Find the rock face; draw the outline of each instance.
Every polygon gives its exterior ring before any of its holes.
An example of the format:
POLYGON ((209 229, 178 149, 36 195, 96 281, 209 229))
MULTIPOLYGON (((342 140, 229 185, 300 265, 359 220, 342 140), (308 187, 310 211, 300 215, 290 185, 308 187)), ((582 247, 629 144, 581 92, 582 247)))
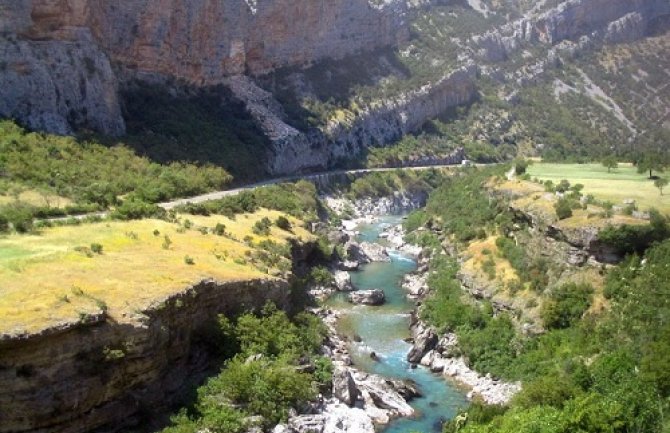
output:
MULTIPOLYGON (((177 82, 197 87, 225 84, 244 105, 272 145, 266 169, 273 174, 331 167, 336 161, 356 155, 368 147, 388 144, 455 106, 472 101, 477 94, 473 79, 480 73, 495 75, 495 68, 477 63, 502 61, 529 44, 540 43, 550 47, 550 55, 532 68, 537 76, 544 70, 544 65, 563 51, 577 50, 596 42, 614 43, 634 40, 647 34, 652 24, 670 13, 670 6, 666 0, 567 0, 541 14, 532 14, 470 39, 458 55, 459 69, 445 71, 444 76, 398 95, 361 108, 352 119, 332 121, 322 127, 304 131, 291 126, 281 105, 271 93, 258 87, 252 78, 281 68, 309 66, 326 58, 339 59, 349 55, 397 45, 409 38, 409 11, 414 7, 430 7, 433 1, 383 0, 335 0, 321 3, 310 0, 122 0, 114 2, 98 0, 0 0, 0 117, 12 117, 31 128, 64 134, 83 127, 114 136, 125 132, 117 90, 136 80, 164 83, 177 82)), ((457 152, 438 161, 413 161, 417 164, 461 162, 463 156, 457 152)), ((534 77, 511 77, 522 82, 534 77)))
POLYGON ((262 1, 250 0, 176 0, 125 0, 110 2, 98 0, 27 1, 0 0, 0 57, 4 64, 0 72, 0 116, 17 118, 32 127, 58 133, 68 133, 72 127, 84 126, 109 134, 123 134, 124 128, 116 93, 118 83, 134 78, 170 77, 198 86, 217 85, 230 75, 267 73, 281 67, 306 65, 326 57, 337 58, 360 51, 394 45, 408 37, 405 1, 338 0, 326 2, 283 0, 262 1), (117 75, 111 72, 110 63, 117 66, 117 75))
POLYGON ((333 376, 333 395, 341 401, 349 406, 354 406, 355 403, 360 395, 360 392, 356 386, 356 384, 349 370, 345 368, 340 367, 335 369, 333 376))
POLYGON ((203 282, 167 299, 151 310, 142 312, 146 317, 141 323, 113 323, 103 320, 59 329, 51 334, 0 339, 0 432, 54 432, 77 433, 103 429, 116 430, 136 424, 142 411, 162 411, 183 395, 192 381, 202 378, 209 361, 202 337, 218 314, 231 314, 261 307, 268 301, 273 301, 281 308, 289 308, 290 291, 287 282, 264 280, 242 282, 220 283, 210 280, 203 282))
MULTIPOLYGON (((448 74, 441 79, 393 99, 383 101, 373 108, 366 109, 353 120, 346 122, 332 122, 322 129, 315 129, 307 132, 301 131, 285 123, 286 116, 281 107, 271 94, 261 89, 251 80, 245 77, 236 77, 228 81, 236 97, 245 103, 249 111, 272 142, 274 157, 268 169, 274 174, 289 173, 306 169, 324 169, 334 161, 354 155, 369 147, 384 145, 400 138, 404 135, 421 127, 427 119, 434 118, 448 109, 471 101, 477 94, 474 84, 477 68, 470 64, 448 74)), ((437 161, 417 161, 416 166, 423 163, 442 164, 460 163, 464 159, 462 148, 449 156, 437 161)))
POLYGON ((356 291, 351 293, 348 298, 351 303, 358 304, 374 306, 378 306, 384 304, 385 300, 385 295, 383 290, 379 289, 375 289, 371 290, 364 290, 356 291))
POLYGON ((414 340, 414 344, 407 356, 408 362, 415 364, 419 363, 426 354, 435 347, 438 341, 438 337, 432 328, 424 326, 421 322, 418 322, 410 329, 414 340))
POLYGON ((634 40, 638 37, 646 35, 653 19, 670 13, 670 5, 664 0, 568 0, 537 16, 527 16, 494 30, 473 38, 473 43, 479 58, 495 62, 508 58, 512 53, 522 48, 523 44, 529 42, 537 42, 550 45, 556 45, 563 41, 577 39, 584 36, 610 43, 634 40))

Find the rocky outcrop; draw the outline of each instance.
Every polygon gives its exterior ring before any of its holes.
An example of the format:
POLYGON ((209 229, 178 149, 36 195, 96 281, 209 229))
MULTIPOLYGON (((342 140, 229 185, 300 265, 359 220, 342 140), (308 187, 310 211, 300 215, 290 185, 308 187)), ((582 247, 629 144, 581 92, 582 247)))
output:
POLYGON ((349 272, 345 271, 335 271, 333 274, 336 287, 338 291, 347 292, 354 290, 349 272))
POLYGON ((0 341, 0 432, 53 432, 78 433, 103 428, 114 430, 135 425, 140 416, 160 412, 180 398, 193 382, 201 379, 209 364, 206 337, 218 314, 233 314, 262 307, 268 301, 272 301, 282 308, 289 308, 290 291, 288 283, 277 280, 259 280, 221 283, 206 280, 154 304, 149 310, 140 312, 142 320, 119 324, 108 320, 83 321, 39 335, 4 336, 0 341))
POLYGON ((288 425, 279 425, 273 433, 303 433, 312 432, 361 433, 374 432, 374 426, 387 424, 391 419, 401 416, 414 416, 414 409, 406 402, 420 394, 419 390, 411 383, 395 380, 389 380, 377 375, 362 372, 353 367, 346 340, 336 333, 335 324, 340 314, 333 310, 318 309, 313 312, 323 319, 329 330, 328 340, 323 349, 324 354, 330 357, 335 367, 333 382, 333 398, 326 401, 316 410, 316 414, 297 415, 289 419, 288 425))
POLYGON ((434 348, 438 341, 438 337, 433 329, 425 325, 414 317, 411 332, 413 340, 413 346, 407 356, 408 362, 415 364, 419 363, 424 356, 431 350, 434 348))
POLYGON ((521 389, 521 384, 517 382, 513 383, 506 382, 496 379, 489 374, 481 375, 470 368, 464 358, 459 355, 458 346, 458 340, 455 334, 448 333, 443 336, 436 345, 434 350, 427 352, 419 362, 429 368, 434 372, 439 373, 469 388, 468 399, 478 397, 488 404, 502 405, 508 403, 521 389))
POLYGON ((367 242, 358 243, 351 241, 345 245, 345 250, 350 258, 360 263, 383 262, 390 262, 391 260, 387 250, 379 244, 367 242))
MULTIPOLYGON (((273 154, 269 169, 274 174, 289 173, 301 170, 327 168, 337 161, 350 158, 368 147, 386 145, 421 127, 427 119, 435 118, 448 109, 471 101, 477 94, 474 84, 477 68, 473 65, 468 65, 446 75, 441 79, 391 99, 380 101, 372 107, 365 108, 349 121, 332 121, 323 128, 301 131, 286 123, 286 115, 280 105, 269 92, 261 89, 250 79, 243 77, 230 78, 231 88, 236 97, 245 103, 249 111, 272 142, 273 154)), ((452 154, 431 162, 437 164, 458 164, 465 158, 463 149, 458 149, 452 154)), ((415 161, 414 165, 421 165, 427 161, 415 161)))
POLYGON ((356 304, 366 305, 373 306, 378 306, 384 304, 385 300, 385 295, 383 290, 379 289, 374 289, 370 290, 361 290, 350 293, 348 297, 349 302, 356 304))
POLYGON ((337 367, 333 373, 333 395, 342 402, 353 407, 360 395, 360 391, 356 386, 356 384, 349 370, 342 367, 337 367))
POLYGON ((576 40, 584 36, 591 39, 610 43, 615 42, 629 41, 647 34, 651 24, 656 18, 670 13, 670 5, 664 0, 568 0, 539 15, 529 15, 483 34, 473 37, 473 48, 478 58, 493 62, 506 59, 528 43, 540 43, 548 45, 556 45, 567 40, 576 40))

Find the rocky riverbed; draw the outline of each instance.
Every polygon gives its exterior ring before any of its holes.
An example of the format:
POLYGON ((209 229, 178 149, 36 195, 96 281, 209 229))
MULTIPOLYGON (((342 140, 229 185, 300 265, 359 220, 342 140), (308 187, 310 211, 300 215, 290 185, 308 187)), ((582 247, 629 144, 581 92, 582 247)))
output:
MULTIPOLYGON (((343 246, 346 256, 337 258, 332 265, 334 280, 332 286, 312 288, 311 293, 314 297, 324 301, 339 293, 336 297, 346 302, 315 309, 329 329, 329 336, 322 352, 330 357, 334 366, 332 395, 314 405, 311 413, 291 416, 287 424, 278 426, 275 433, 332 432, 371 432, 395 419, 421 417, 422 413, 413 407, 412 399, 419 398, 424 387, 393 378, 400 368, 408 374, 415 368, 425 368, 423 379, 430 382, 428 398, 436 385, 446 389, 466 389, 466 399, 479 399, 491 404, 505 404, 520 388, 520 384, 503 382, 489 375, 482 375, 470 369, 458 350, 456 334, 441 334, 418 319, 417 306, 431 293, 427 284, 430 258, 419 247, 405 243, 403 230, 399 218, 389 224, 381 215, 362 215, 367 209, 388 209, 389 199, 360 206, 355 202, 340 202, 341 206, 353 211, 356 217, 342 222, 341 228, 328 236, 343 246), (349 335, 342 331, 342 323, 359 320, 350 316, 359 315, 365 324, 378 319, 365 319, 368 305, 378 305, 386 301, 392 305, 377 308, 391 308, 399 302, 392 293, 390 300, 384 288, 359 287, 362 276, 379 266, 394 266, 391 262, 403 258, 416 262, 416 271, 397 274, 402 288, 397 292, 409 309, 398 312, 397 320, 409 327, 410 335, 402 339, 412 343, 400 346, 401 353, 396 355, 377 349, 375 332, 349 335), (376 227, 372 235, 364 227, 376 227), (348 301, 362 306, 346 306, 348 301), (372 370, 383 374, 372 374, 372 370)), ((433 408, 437 402, 430 400, 422 411, 442 412, 446 409, 433 408)), ((384 430, 389 432, 402 431, 404 424, 394 422, 391 427, 384 430)), ((454 403, 449 416, 454 416, 462 405, 454 403)))

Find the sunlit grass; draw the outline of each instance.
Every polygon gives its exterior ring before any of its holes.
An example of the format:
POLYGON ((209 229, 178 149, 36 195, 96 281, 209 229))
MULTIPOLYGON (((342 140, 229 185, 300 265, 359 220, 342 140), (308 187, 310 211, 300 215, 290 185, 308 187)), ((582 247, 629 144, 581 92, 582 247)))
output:
MULTIPOLYGON (((592 195, 598 199, 606 201, 610 201, 616 205, 623 205, 624 200, 633 199, 641 210, 655 209, 670 215, 670 189, 662 196, 652 180, 648 179, 648 173, 639 174, 636 168, 629 164, 619 164, 619 168, 611 170, 609 174, 606 168, 598 164, 560 164, 536 163, 528 167, 528 172, 532 178, 537 178, 541 180, 550 180, 556 184, 566 178, 572 185, 580 183, 585 186, 583 193, 592 195)), ((661 173, 661 175, 669 176, 670 175, 661 173)))
MULTIPOLYGON (((181 225, 153 219, 127 222, 109 222, 44 229, 40 234, 26 235, 12 235, 0 238, 0 333, 28 333, 79 320, 85 314, 90 314, 105 308, 112 319, 122 322, 134 320, 142 310, 205 279, 212 278, 218 281, 246 280, 256 278, 273 278, 250 263, 245 253, 251 249, 244 242, 245 236, 252 236, 256 241, 263 239, 252 234, 253 224, 265 216, 274 221, 282 213, 274 211, 261 210, 252 215, 238 215, 235 221, 222 216, 201 217, 181 216, 181 225), (227 237, 201 233, 200 227, 213 228, 218 223, 225 224, 227 237), (103 246, 102 254, 76 251, 77 247, 90 247, 94 242, 103 246), (183 229, 187 217, 194 225, 189 229, 183 229), (192 258, 193 264, 187 264, 186 256, 192 258)), ((311 235, 302 228, 302 223, 289 216, 294 228, 291 234, 272 226, 270 239, 283 244, 290 238, 308 239, 311 235)))

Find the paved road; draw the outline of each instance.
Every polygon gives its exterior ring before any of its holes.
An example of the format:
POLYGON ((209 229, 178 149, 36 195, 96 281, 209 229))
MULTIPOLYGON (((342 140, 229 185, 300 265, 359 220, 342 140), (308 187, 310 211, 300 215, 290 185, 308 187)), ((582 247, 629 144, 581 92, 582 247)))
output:
MULTIPOLYGON (((376 168, 351 170, 335 170, 301 175, 297 175, 281 177, 250 184, 237 188, 233 189, 218 191, 191 197, 179 199, 157 204, 163 208, 169 210, 184 204, 193 203, 200 203, 208 201, 220 199, 224 197, 237 195, 241 192, 254 189, 260 187, 286 182, 302 180, 316 180, 320 177, 338 175, 352 175, 379 172, 395 171, 399 169, 417 171, 433 169, 462 167, 462 164, 452 164, 450 165, 437 165, 410 167, 376 168)), ((72 216, 48 218, 47 221, 52 221, 67 220, 73 218, 82 220, 88 217, 99 217, 104 218, 108 216, 108 211, 104 211, 72 216)), ((488 164, 474 164, 477 166, 484 166, 488 164)))
POLYGON ((169 210, 178 206, 189 203, 200 203, 208 201, 220 199, 224 197, 237 195, 241 192, 254 189, 260 187, 286 182, 302 180, 314 180, 324 176, 365 174, 368 173, 394 171, 399 169, 417 171, 432 169, 461 167, 461 164, 454 164, 450 165, 438 165, 410 167, 384 168, 359 169, 355 170, 335 170, 309 174, 289 176, 272 179, 239 187, 234 189, 219 191, 157 204, 163 208, 169 210))

